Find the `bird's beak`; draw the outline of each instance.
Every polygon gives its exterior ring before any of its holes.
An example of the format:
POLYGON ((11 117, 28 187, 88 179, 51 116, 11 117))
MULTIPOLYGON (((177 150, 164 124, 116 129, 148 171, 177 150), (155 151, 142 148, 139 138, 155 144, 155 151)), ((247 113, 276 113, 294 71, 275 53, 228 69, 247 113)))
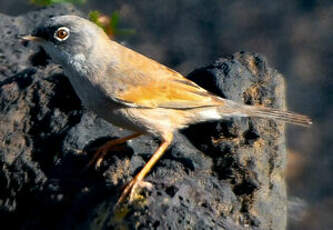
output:
POLYGON ((22 36, 21 39, 29 41, 41 42, 45 39, 43 39, 39 37, 30 35, 25 35, 27 36, 22 36))

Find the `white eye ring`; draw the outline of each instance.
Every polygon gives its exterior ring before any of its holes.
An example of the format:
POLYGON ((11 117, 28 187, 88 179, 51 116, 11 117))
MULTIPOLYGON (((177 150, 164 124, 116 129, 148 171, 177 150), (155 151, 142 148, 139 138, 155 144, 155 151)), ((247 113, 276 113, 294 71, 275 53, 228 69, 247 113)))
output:
POLYGON ((70 30, 66 27, 59 27, 55 32, 53 37, 57 40, 59 41, 63 41, 67 39, 68 39, 68 38, 70 34, 70 30))

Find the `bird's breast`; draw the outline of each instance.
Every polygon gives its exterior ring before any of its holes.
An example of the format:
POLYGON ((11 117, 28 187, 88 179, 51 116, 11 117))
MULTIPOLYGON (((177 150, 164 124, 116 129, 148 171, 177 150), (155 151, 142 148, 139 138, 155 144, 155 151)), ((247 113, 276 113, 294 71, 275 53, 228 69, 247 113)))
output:
POLYGON ((88 68, 84 65, 83 61, 85 60, 84 56, 81 56, 72 61, 69 66, 65 67, 65 73, 74 89, 77 95, 80 99, 83 105, 87 108, 93 111, 98 114, 102 112, 101 111, 107 105, 112 108, 114 103, 110 101, 101 89, 99 85, 93 80, 93 76, 98 74, 93 72, 93 70, 88 68))

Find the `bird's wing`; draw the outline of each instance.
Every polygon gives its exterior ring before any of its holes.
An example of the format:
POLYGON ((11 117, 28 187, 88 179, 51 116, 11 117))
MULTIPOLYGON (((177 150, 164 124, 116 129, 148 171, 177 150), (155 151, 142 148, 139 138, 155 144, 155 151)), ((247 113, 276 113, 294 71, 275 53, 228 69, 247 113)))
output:
POLYGON ((180 74, 159 63, 136 52, 126 48, 126 52, 122 51, 121 57, 125 59, 119 62, 123 65, 116 68, 110 68, 108 74, 112 79, 112 90, 107 90, 112 98, 117 101, 132 107, 153 108, 187 109, 214 106, 223 104, 223 101, 210 93, 193 82, 185 78, 180 74))
POLYGON ((117 96, 118 100, 128 104, 128 103, 134 105, 135 107, 158 108, 183 109, 197 108, 202 107, 215 106, 219 104, 208 92, 199 87, 195 84, 188 80, 180 79, 171 79, 167 80, 157 81, 152 81, 147 84, 139 84, 133 85, 133 88, 131 90, 123 92, 117 96))

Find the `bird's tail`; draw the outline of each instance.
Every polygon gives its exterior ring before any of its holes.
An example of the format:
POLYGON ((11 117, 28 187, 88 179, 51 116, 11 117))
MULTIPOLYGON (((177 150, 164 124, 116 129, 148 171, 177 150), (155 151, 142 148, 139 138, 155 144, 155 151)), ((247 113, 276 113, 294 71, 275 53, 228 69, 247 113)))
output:
POLYGON ((308 116, 287 111, 283 111, 269 108, 265 107, 256 107, 248 106, 247 110, 247 114, 252 117, 266 118, 284 121, 285 122, 293 124, 307 127, 311 125, 312 121, 308 116))
POLYGON ((251 117, 256 117, 261 118, 278 120, 297 125, 309 127, 312 123, 312 120, 308 116, 295 113, 287 111, 278 110, 276 109, 259 106, 252 106, 240 104, 229 100, 223 100, 223 105, 216 108, 221 117, 228 116, 251 117))

